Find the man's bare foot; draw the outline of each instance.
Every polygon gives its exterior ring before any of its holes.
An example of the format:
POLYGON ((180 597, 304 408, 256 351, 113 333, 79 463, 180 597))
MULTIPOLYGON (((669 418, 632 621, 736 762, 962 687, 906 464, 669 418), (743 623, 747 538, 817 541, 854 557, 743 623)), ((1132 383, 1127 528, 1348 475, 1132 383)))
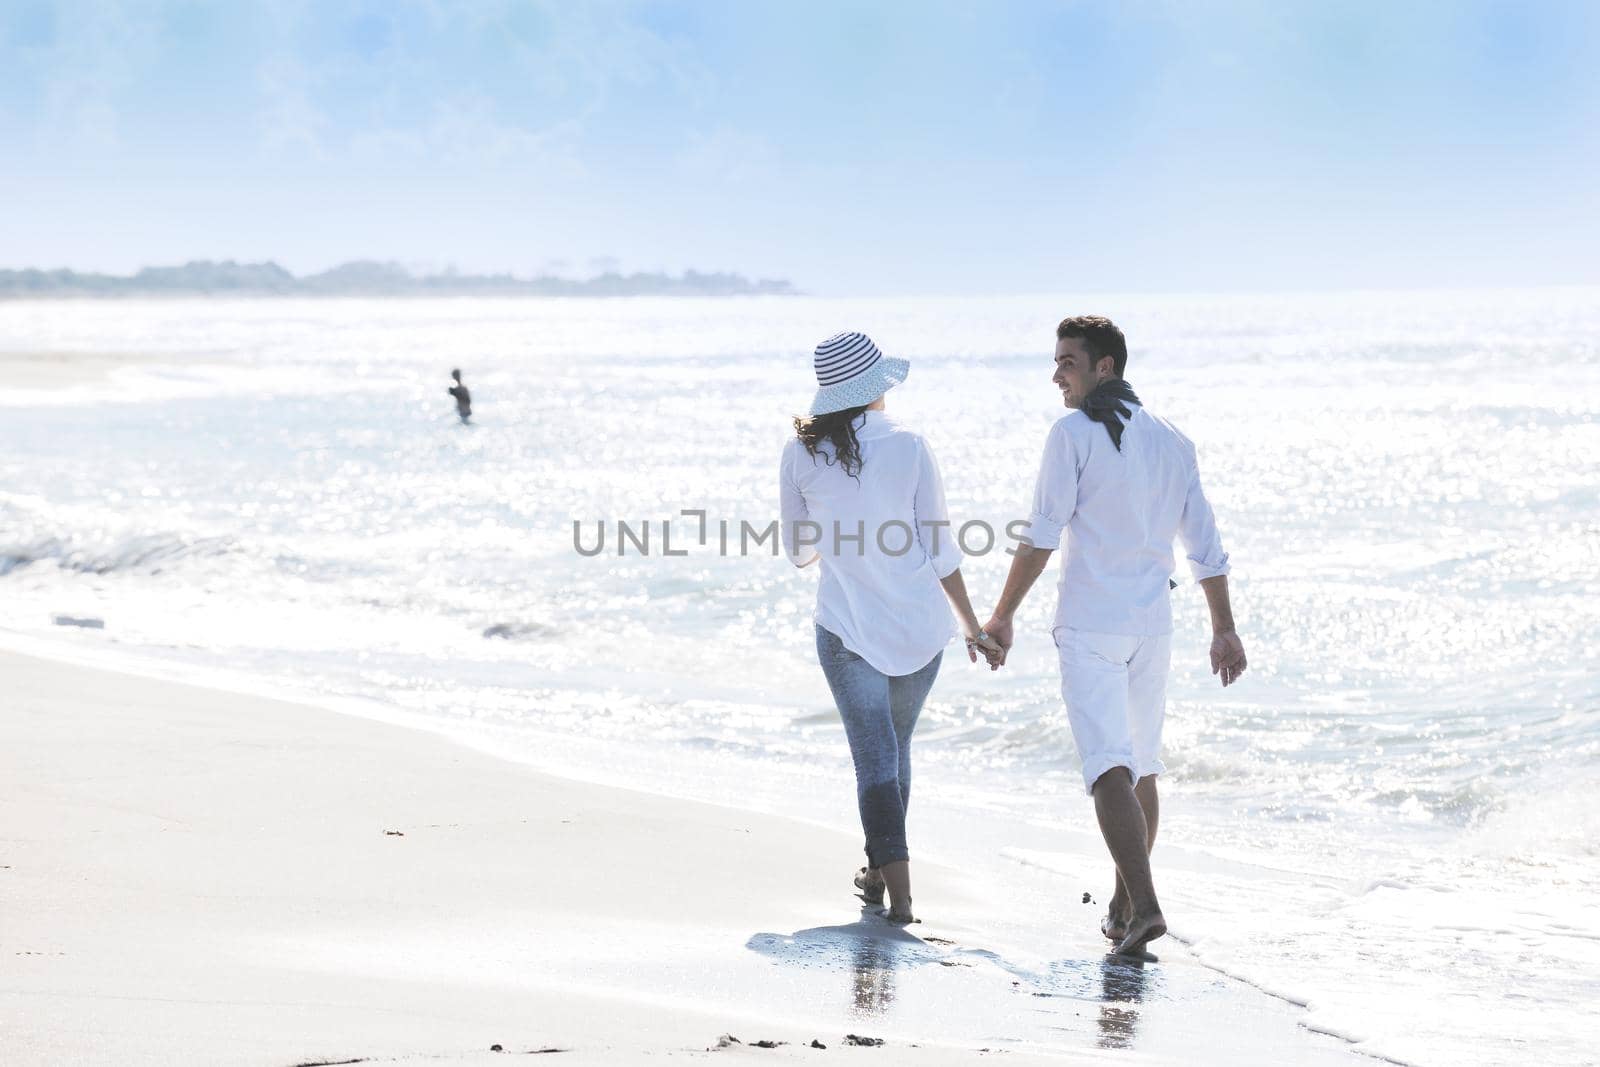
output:
POLYGON ((1146 916, 1135 916, 1129 921, 1126 934, 1116 949, 1117 954, 1135 957, 1141 957, 1147 955, 1145 947, 1147 943, 1165 935, 1167 928, 1163 917, 1159 911, 1146 916))
POLYGON ((885 912, 885 918, 889 923, 897 925, 906 925, 921 922, 912 915, 908 901, 906 910, 897 910, 892 908, 885 912))
POLYGON ((1114 943, 1119 943, 1126 937, 1128 922, 1127 916, 1115 910, 1111 910, 1102 920, 1101 929, 1104 936, 1114 943))

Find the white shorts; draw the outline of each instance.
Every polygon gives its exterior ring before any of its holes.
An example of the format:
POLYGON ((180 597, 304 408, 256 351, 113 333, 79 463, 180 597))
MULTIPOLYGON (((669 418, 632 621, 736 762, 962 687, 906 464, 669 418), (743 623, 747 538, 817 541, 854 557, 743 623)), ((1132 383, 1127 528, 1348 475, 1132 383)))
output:
POLYGON ((1171 644, 1170 635, 1138 636, 1089 632, 1058 626, 1052 630, 1060 660, 1063 696, 1071 729, 1082 763, 1086 791, 1092 794, 1093 785, 1106 771, 1119 766, 1128 768, 1134 780, 1166 770, 1159 758, 1171 644))

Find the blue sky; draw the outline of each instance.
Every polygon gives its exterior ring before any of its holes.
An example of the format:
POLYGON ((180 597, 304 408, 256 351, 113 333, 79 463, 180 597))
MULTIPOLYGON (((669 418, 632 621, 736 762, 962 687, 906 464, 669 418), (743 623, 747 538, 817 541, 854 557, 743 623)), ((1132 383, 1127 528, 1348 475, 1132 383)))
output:
POLYGON ((366 256, 427 268, 587 274, 599 269, 732 269, 831 294, 1135 291, 1600 284, 1600 4, 1588 2, 899 3, 763 2, 642 3, 407 0, 259 2, 0 0, 0 265, 119 270, 196 258, 274 259, 300 272, 366 256))

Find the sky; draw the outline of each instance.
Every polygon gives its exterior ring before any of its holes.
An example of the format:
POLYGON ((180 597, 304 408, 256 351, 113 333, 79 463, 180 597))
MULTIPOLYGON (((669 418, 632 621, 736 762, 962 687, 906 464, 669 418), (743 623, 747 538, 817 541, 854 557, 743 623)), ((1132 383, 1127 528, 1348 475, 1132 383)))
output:
POLYGON ((1054 2, 452 0, 0 0, 0 266, 120 271, 193 259, 275 260, 300 274, 359 257, 398 261, 413 268, 587 276, 603 270, 732 270, 831 296, 1079 291, 1215 291, 1600 284, 1600 4, 1589 0, 1054 2))

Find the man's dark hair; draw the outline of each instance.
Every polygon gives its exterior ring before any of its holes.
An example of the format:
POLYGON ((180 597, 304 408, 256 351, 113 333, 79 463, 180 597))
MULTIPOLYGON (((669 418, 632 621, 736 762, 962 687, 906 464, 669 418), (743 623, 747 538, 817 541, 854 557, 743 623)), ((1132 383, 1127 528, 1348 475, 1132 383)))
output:
POLYGON ((451 373, 452 378, 459 381, 461 376, 461 371, 458 369, 453 369, 451 373))
POLYGON ((1122 332, 1109 318, 1093 315, 1084 315, 1063 319, 1057 329, 1057 339, 1083 339, 1085 348, 1096 363, 1102 358, 1111 357, 1114 361, 1114 373, 1119 379, 1123 376, 1127 360, 1126 340, 1122 332))

